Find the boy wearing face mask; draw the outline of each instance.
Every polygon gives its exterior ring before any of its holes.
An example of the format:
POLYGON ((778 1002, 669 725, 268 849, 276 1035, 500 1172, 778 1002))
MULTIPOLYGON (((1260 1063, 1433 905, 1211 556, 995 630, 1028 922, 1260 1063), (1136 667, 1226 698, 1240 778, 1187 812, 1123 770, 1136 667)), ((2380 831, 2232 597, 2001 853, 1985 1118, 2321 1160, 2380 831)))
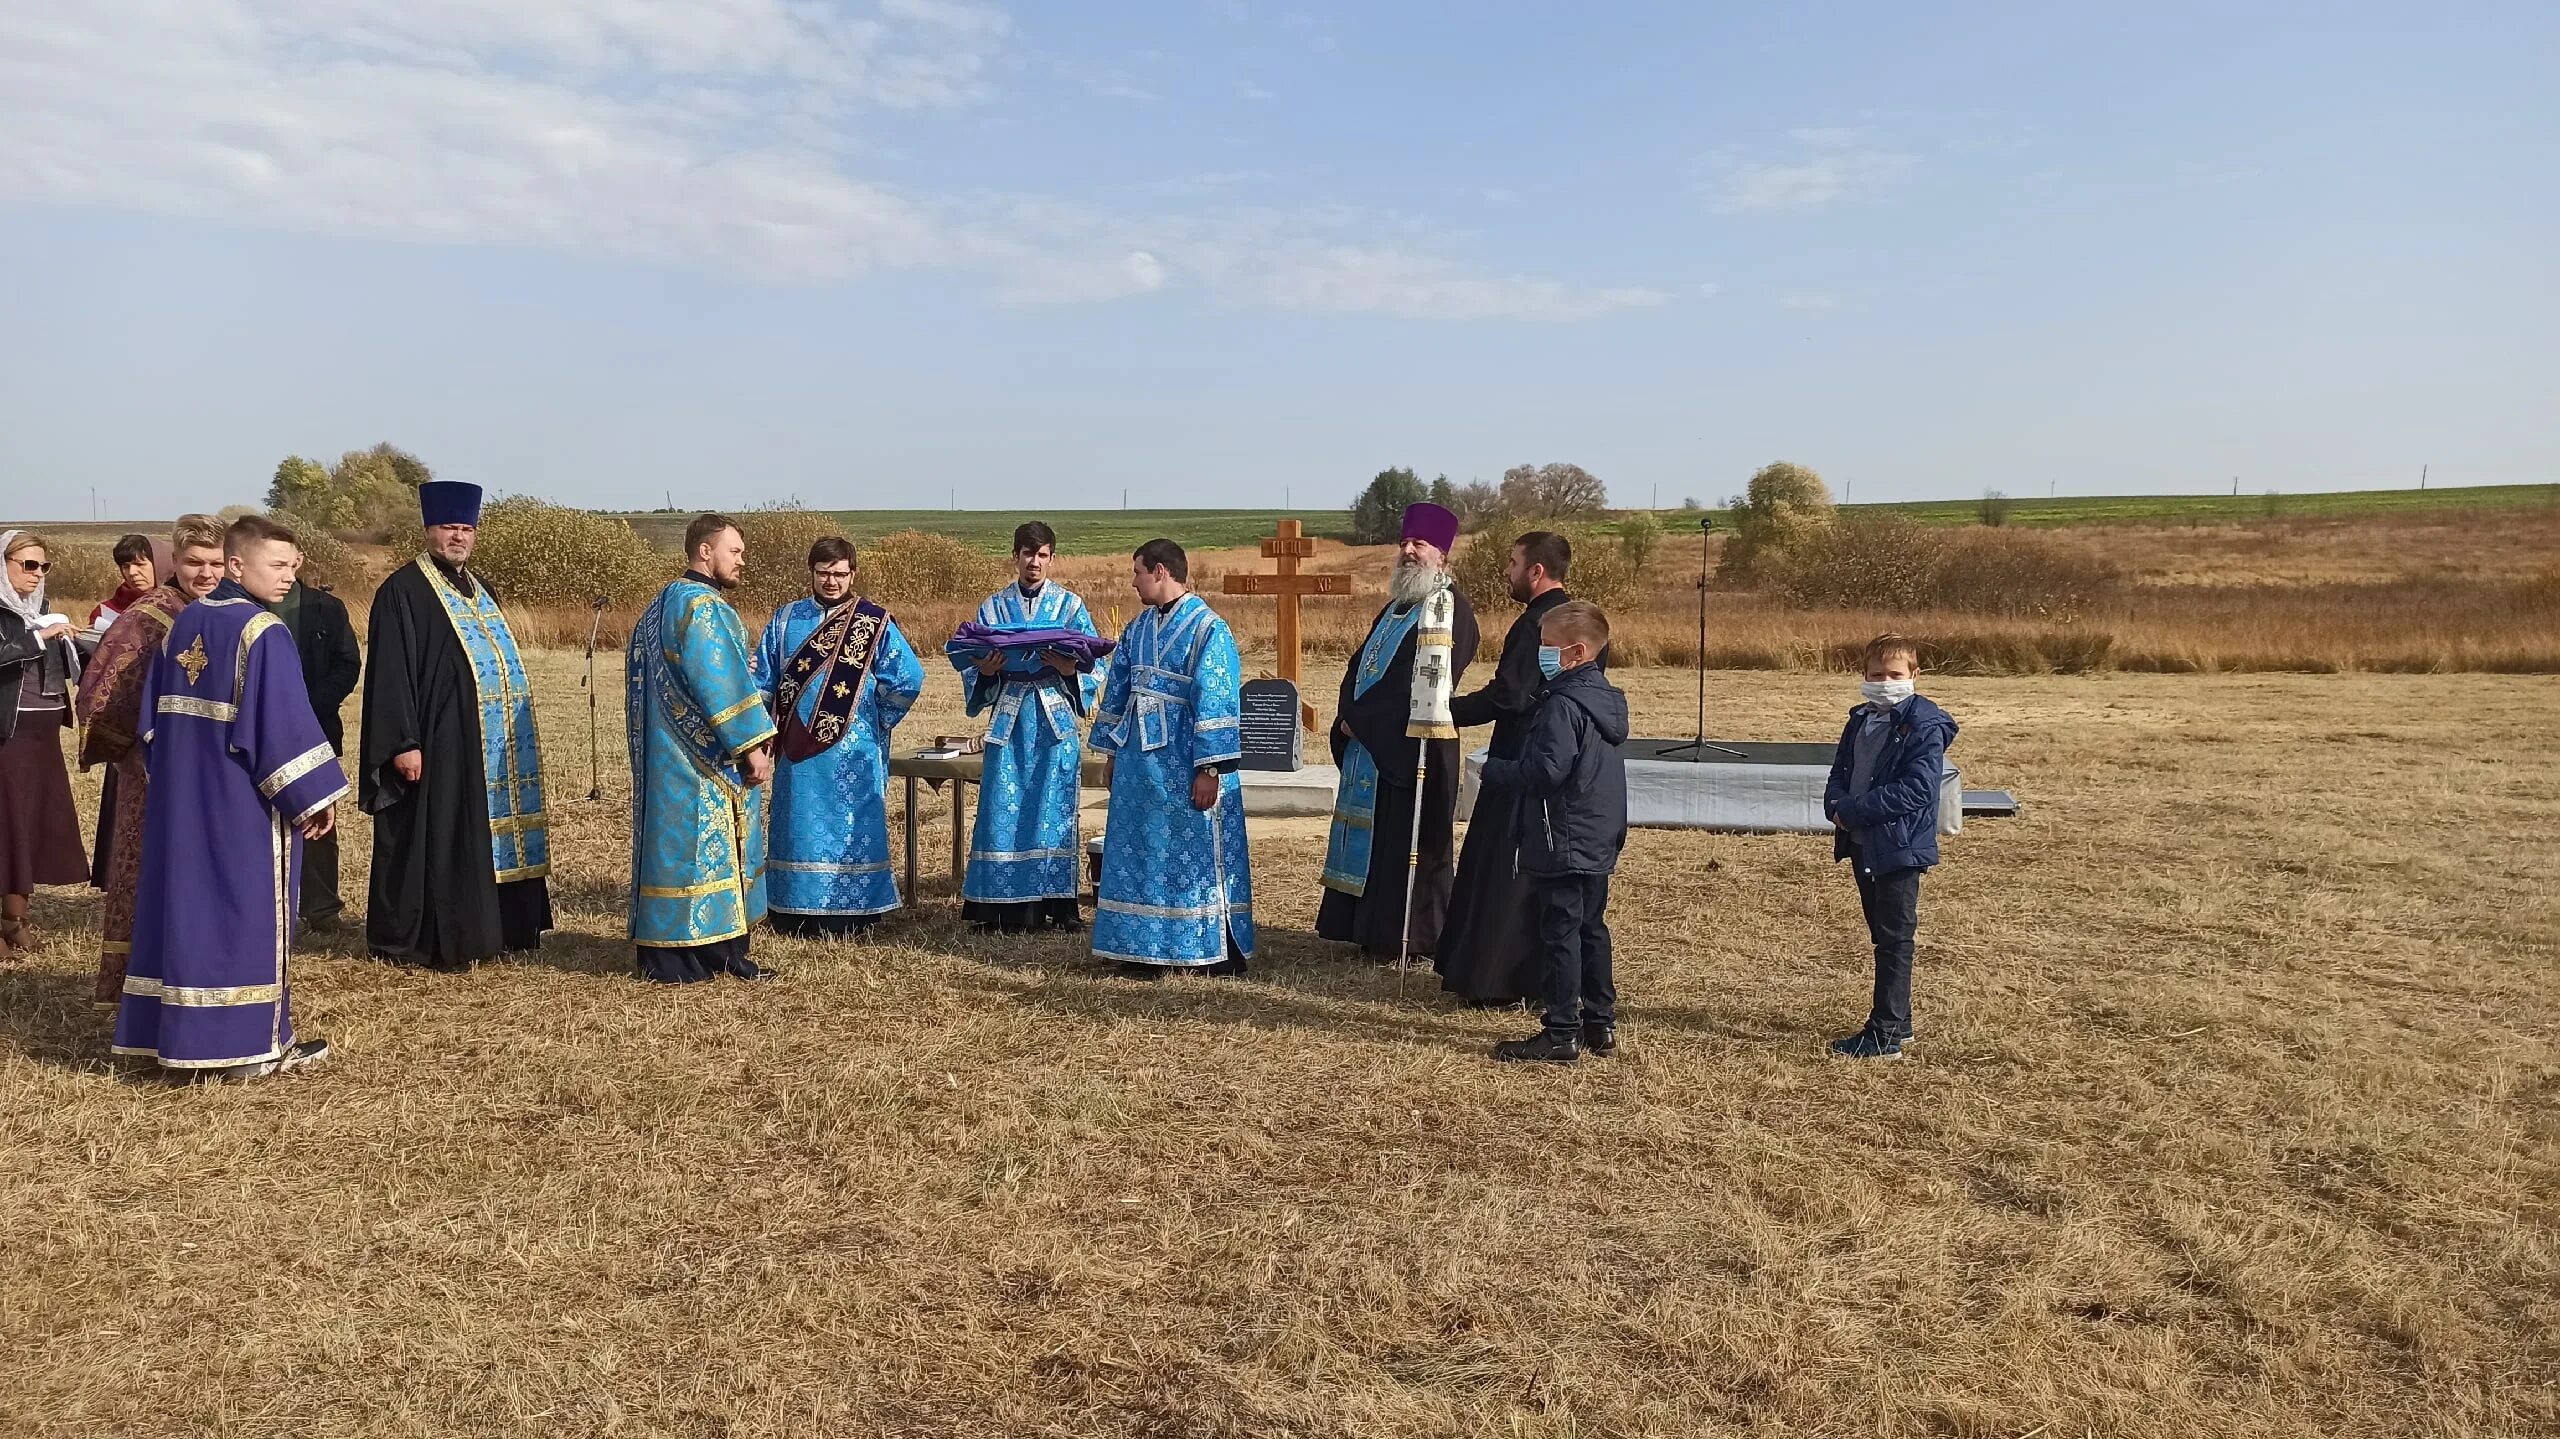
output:
POLYGON ((1852 710, 1837 748, 1826 787, 1824 810, 1835 826, 1835 860, 1850 860, 1875 954, 1871 1012, 1863 1029, 1830 1045, 1835 1054, 1854 1059, 1899 1059, 1913 1036, 1910 989, 1921 874, 1938 861, 1939 799, 1947 751, 1959 729, 1951 717, 1914 689, 1919 668, 1914 642, 1890 633, 1869 641, 1863 657, 1862 703, 1852 710))
POLYGON ((1539 946, 1544 950, 1542 1027, 1538 1036, 1495 1046, 1495 1060, 1574 1063, 1584 1049, 1603 1058, 1616 1053, 1614 972, 1611 939, 1605 920, 1609 883, 1627 835, 1628 811, 1623 746, 1629 732, 1627 701, 1596 662, 1610 641, 1606 613, 1588 601, 1572 600, 1548 610, 1541 623, 1540 669, 1546 678, 1518 758, 1487 760, 1483 782, 1519 794, 1519 874, 1531 889, 1539 946))

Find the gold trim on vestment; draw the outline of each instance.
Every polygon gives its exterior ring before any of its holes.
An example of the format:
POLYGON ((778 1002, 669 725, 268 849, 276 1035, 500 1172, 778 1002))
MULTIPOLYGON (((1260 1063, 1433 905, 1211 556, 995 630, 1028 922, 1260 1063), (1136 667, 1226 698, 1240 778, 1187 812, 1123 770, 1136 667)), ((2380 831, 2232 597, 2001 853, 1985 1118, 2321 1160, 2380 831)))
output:
POLYGON ((232 702, 235 708, 244 702, 246 674, 252 646, 258 637, 270 629, 280 626, 283 622, 271 613, 262 610, 244 623, 237 648, 232 702))
POLYGON ((170 986, 159 980, 128 975, 123 981, 122 992, 127 995, 154 999, 165 1005, 184 1008, 232 1007, 276 1002, 283 996, 280 982, 224 987, 170 986))
POLYGON ((274 972, 276 977, 271 1024, 271 1049, 281 1054, 285 1042, 286 1008, 283 1002, 287 963, 292 944, 295 906, 292 866, 293 823, 279 813, 271 822, 274 896, 274 972))
POLYGON ((715 728, 745 712, 750 708, 762 705, 765 698, 759 689, 751 692, 743 699, 709 718, 709 724, 715 728))
POLYGON ((349 787, 342 778, 340 784, 326 795, 317 799, 302 812, 285 818, 289 825, 296 828, 331 806, 348 793, 349 787))
POLYGON ((286 787, 335 759, 335 753, 325 741, 319 745, 287 761, 258 784, 258 791, 262 798, 272 800, 286 787))
POLYGON ((236 705, 217 701, 200 700, 185 696, 164 694, 157 699, 155 709, 157 713, 184 715, 225 723, 236 722, 238 711, 236 705))
POLYGON ((730 889, 744 890, 743 883, 737 878, 728 878, 690 886, 674 887, 637 885, 638 894, 645 899, 693 899, 730 889))

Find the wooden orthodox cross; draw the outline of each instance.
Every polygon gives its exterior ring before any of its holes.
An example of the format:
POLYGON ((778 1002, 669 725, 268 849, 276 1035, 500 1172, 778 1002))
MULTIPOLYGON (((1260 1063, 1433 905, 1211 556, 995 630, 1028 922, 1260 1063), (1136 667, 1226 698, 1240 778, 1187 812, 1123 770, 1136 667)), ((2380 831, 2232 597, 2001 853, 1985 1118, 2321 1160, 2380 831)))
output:
POLYGON ((1301 724, 1312 731, 1317 725, 1315 708, 1304 700, 1300 668, 1300 598, 1310 595, 1352 595, 1352 577, 1339 574, 1300 574, 1300 560, 1315 553, 1317 541, 1302 536, 1301 522, 1295 519, 1279 519, 1274 536, 1260 541, 1261 554, 1275 560, 1276 574, 1230 574, 1224 578, 1224 593, 1276 597, 1277 676, 1301 688, 1301 724))

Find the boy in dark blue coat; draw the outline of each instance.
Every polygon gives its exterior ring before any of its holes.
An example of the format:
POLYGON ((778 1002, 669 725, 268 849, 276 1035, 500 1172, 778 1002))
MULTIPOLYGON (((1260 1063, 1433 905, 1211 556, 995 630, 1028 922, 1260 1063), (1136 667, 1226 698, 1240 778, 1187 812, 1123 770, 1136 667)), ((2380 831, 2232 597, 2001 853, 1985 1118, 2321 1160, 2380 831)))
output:
POLYGON ((1625 843, 1628 811, 1623 746, 1629 732, 1627 701, 1596 662, 1610 641, 1606 614, 1591 602, 1574 600, 1550 609, 1541 620, 1540 668, 1546 679, 1519 757, 1487 760, 1482 779, 1488 788, 1510 789, 1520 796, 1518 872, 1531 887, 1543 965, 1544 1013, 1538 1036, 1495 1046, 1496 1060, 1573 1063, 1584 1048, 1603 1058, 1616 1052, 1613 958, 1605 916, 1609 881, 1625 843))
POLYGON ((1898 1059, 1914 1034, 1911 1015, 1911 976, 1921 874, 1938 861, 1939 812, 1946 753, 1959 728, 1945 711, 1914 692, 1919 666, 1914 642, 1890 633, 1873 639, 1865 649, 1861 705, 1853 709, 1841 736, 1826 787, 1824 810, 1835 826, 1835 858, 1851 861, 1875 955, 1871 1012, 1863 1029, 1830 1045, 1835 1054, 1856 1059, 1898 1059))

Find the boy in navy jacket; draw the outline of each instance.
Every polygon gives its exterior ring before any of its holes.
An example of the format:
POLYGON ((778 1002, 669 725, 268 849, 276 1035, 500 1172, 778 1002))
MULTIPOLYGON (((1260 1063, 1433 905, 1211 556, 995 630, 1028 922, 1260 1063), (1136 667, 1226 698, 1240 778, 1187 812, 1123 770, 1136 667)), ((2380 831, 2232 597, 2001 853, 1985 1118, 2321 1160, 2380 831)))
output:
POLYGON ((1531 886, 1543 963, 1544 1014, 1538 1036, 1495 1046, 1496 1060, 1573 1063, 1584 1048, 1603 1058, 1616 1052, 1613 957, 1605 916, 1609 881, 1625 843, 1628 811, 1623 746, 1629 732, 1627 701, 1596 662, 1610 642, 1606 614, 1595 604, 1575 599, 1552 608, 1541 620, 1539 661, 1545 681, 1519 757, 1486 761, 1485 785, 1513 790, 1521 796, 1519 876, 1531 886))
POLYGON ((1947 712, 1913 691, 1919 670, 1914 642, 1890 633, 1870 641, 1865 652, 1862 703, 1849 714, 1826 785, 1824 810, 1835 826, 1835 860, 1850 860, 1874 950, 1874 979, 1870 1014, 1863 1029, 1830 1045, 1834 1054, 1856 1059, 1899 1059, 1913 1032, 1910 991, 1921 874, 1937 862, 1940 797, 1947 749, 1959 729, 1947 712))

